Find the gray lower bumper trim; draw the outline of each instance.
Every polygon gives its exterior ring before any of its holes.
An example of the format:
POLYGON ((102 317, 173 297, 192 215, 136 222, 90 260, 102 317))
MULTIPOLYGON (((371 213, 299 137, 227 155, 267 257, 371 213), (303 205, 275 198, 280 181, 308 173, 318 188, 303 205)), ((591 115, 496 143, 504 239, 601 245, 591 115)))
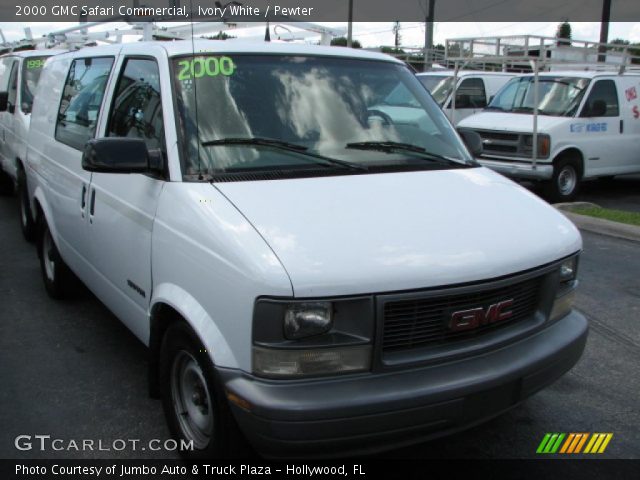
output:
POLYGON ((365 374, 310 381, 265 381, 236 370, 218 369, 226 389, 252 404, 251 412, 233 405, 233 410, 242 430, 257 449, 266 455, 307 455, 310 449, 322 447, 323 455, 330 455, 333 449, 340 455, 356 452, 379 450, 443 435, 481 422, 510 408, 561 376, 577 362, 585 346, 588 328, 586 319, 576 311, 534 335, 494 351, 454 362, 387 374, 365 374))

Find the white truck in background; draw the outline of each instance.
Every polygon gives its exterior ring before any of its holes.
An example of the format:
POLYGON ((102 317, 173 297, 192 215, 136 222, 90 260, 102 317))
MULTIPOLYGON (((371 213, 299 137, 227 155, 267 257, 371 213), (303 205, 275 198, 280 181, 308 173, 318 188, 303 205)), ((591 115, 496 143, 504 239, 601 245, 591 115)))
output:
POLYGON ((447 40, 446 50, 457 54, 446 60, 457 69, 480 65, 484 68, 524 73, 510 80, 496 95, 484 111, 461 121, 458 125, 459 132, 475 131, 482 137, 483 151, 477 160, 483 165, 512 178, 538 181, 544 184, 546 198, 553 202, 571 201, 576 195, 583 180, 640 172, 640 72, 638 68, 640 58, 625 46, 570 39, 567 45, 554 38, 525 35, 519 36, 470 38, 447 40))
POLYGON ((478 159, 480 163, 510 177, 545 182, 546 196, 553 202, 568 202, 576 196, 581 181, 592 178, 609 178, 620 174, 640 173, 640 74, 585 71, 553 72, 539 73, 537 102, 534 101, 534 75, 515 78, 500 91, 485 111, 462 121, 458 127, 475 130, 483 139, 483 152, 478 159), (533 160, 534 107, 537 103, 537 143, 536 161, 533 160))
POLYGON ((21 212, 21 225, 24 236, 29 240, 33 238, 35 226, 31 218, 27 213, 26 205, 28 201, 24 163, 26 160, 27 138, 34 95, 41 71, 48 57, 61 52, 60 50, 30 50, 9 53, 0 58, 0 194, 12 194, 17 190, 20 196, 21 212))

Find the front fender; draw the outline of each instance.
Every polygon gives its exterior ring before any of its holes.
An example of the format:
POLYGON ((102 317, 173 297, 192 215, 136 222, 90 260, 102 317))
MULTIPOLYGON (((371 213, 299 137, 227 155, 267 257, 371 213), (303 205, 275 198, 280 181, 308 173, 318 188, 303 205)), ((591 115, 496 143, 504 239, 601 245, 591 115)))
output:
POLYGON ((165 283, 155 286, 151 301, 150 312, 159 304, 166 304, 175 310, 191 327, 199 337, 207 352, 215 365, 230 368, 238 368, 238 362, 225 338, 213 320, 195 298, 182 288, 174 284, 165 283))

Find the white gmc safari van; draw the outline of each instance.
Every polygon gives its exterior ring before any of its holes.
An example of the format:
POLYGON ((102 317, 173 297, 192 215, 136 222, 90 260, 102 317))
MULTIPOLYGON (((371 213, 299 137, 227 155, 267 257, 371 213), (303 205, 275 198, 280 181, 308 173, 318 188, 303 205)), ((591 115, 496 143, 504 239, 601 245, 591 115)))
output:
POLYGON ((47 58, 61 52, 53 50, 30 50, 11 53, 0 57, 0 194, 12 194, 17 189, 20 196, 22 231, 26 239, 32 239, 35 232, 35 226, 27 213, 28 198, 24 165, 26 157, 27 136, 34 93, 43 67, 47 58))
POLYGON ((479 112, 487 106, 497 92, 512 78, 517 75, 513 73, 466 70, 459 70, 455 87, 456 92, 455 99, 455 111, 453 99, 454 81, 455 76, 453 70, 435 70, 416 74, 421 83, 429 90, 435 100, 443 109, 449 119, 456 125, 465 118, 479 112))
MULTIPOLYGON (((215 41, 188 41, 95 47, 53 57, 44 68, 32 116, 28 157, 31 212, 39 226, 38 247, 46 290, 56 299, 70 292, 75 274, 149 347, 151 394, 161 396, 172 434, 194 442, 194 456, 238 454, 230 449, 241 432, 258 451, 267 456, 314 456, 369 451, 441 436, 498 415, 558 378, 576 363, 586 344, 587 322, 572 306, 581 241, 578 231, 562 215, 512 181, 477 164, 436 103, 404 64, 384 55, 350 49, 279 44, 243 44, 215 41), (428 132, 417 125, 396 124, 393 117, 370 109, 396 88, 405 89, 430 121, 428 132)), ((480 139, 468 132, 465 138, 477 155, 480 139)))
POLYGON ((537 150, 534 162, 533 156, 534 108, 536 104, 534 90, 535 76, 525 75, 512 79, 496 96, 485 111, 462 121, 458 126, 476 131, 482 138, 484 150, 478 160, 484 165, 513 178, 543 181, 549 198, 553 201, 568 201, 576 196, 581 180, 640 172, 640 74, 626 73, 621 75, 603 72, 587 71, 558 72, 539 73, 539 83, 537 105, 537 150))

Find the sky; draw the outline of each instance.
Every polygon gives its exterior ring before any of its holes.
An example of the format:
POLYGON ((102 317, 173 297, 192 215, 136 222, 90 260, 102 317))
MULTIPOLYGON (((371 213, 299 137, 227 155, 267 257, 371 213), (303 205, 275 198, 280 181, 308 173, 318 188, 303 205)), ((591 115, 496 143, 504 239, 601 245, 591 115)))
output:
MULTIPOLYGON (((499 22, 435 22, 434 43, 443 43, 448 38, 517 35, 529 34, 533 35, 554 36, 558 22, 519 22, 515 23, 499 22)), ((354 22, 354 38, 360 41, 364 47, 374 47, 382 45, 393 45, 394 39, 392 22, 354 22)), ((63 22, 53 23, 36 22, 30 23, 0 22, 0 28, 7 42, 25 38, 24 30, 25 26, 30 28, 34 37, 39 37, 46 33, 75 25, 76 24, 63 22)), ((400 24, 401 45, 409 47, 420 47, 424 45, 424 22, 404 22, 400 24)), ((615 22, 610 25, 609 39, 622 38, 633 42, 640 42, 640 22, 615 22)), ((572 22, 572 38, 577 40, 598 41, 600 25, 598 22, 572 22)), ((259 38, 264 33, 264 26, 254 29, 234 32, 238 36, 255 36, 259 38)), ((321 25, 346 28, 346 22, 340 23, 322 23, 321 25)), ((93 31, 115 28, 114 24, 107 26, 94 27, 93 31)), ((277 30, 286 39, 288 34, 283 28, 277 30)), ((119 28, 128 26, 122 23, 119 28)), ((133 37, 128 41, 135 41, 133 37)))

